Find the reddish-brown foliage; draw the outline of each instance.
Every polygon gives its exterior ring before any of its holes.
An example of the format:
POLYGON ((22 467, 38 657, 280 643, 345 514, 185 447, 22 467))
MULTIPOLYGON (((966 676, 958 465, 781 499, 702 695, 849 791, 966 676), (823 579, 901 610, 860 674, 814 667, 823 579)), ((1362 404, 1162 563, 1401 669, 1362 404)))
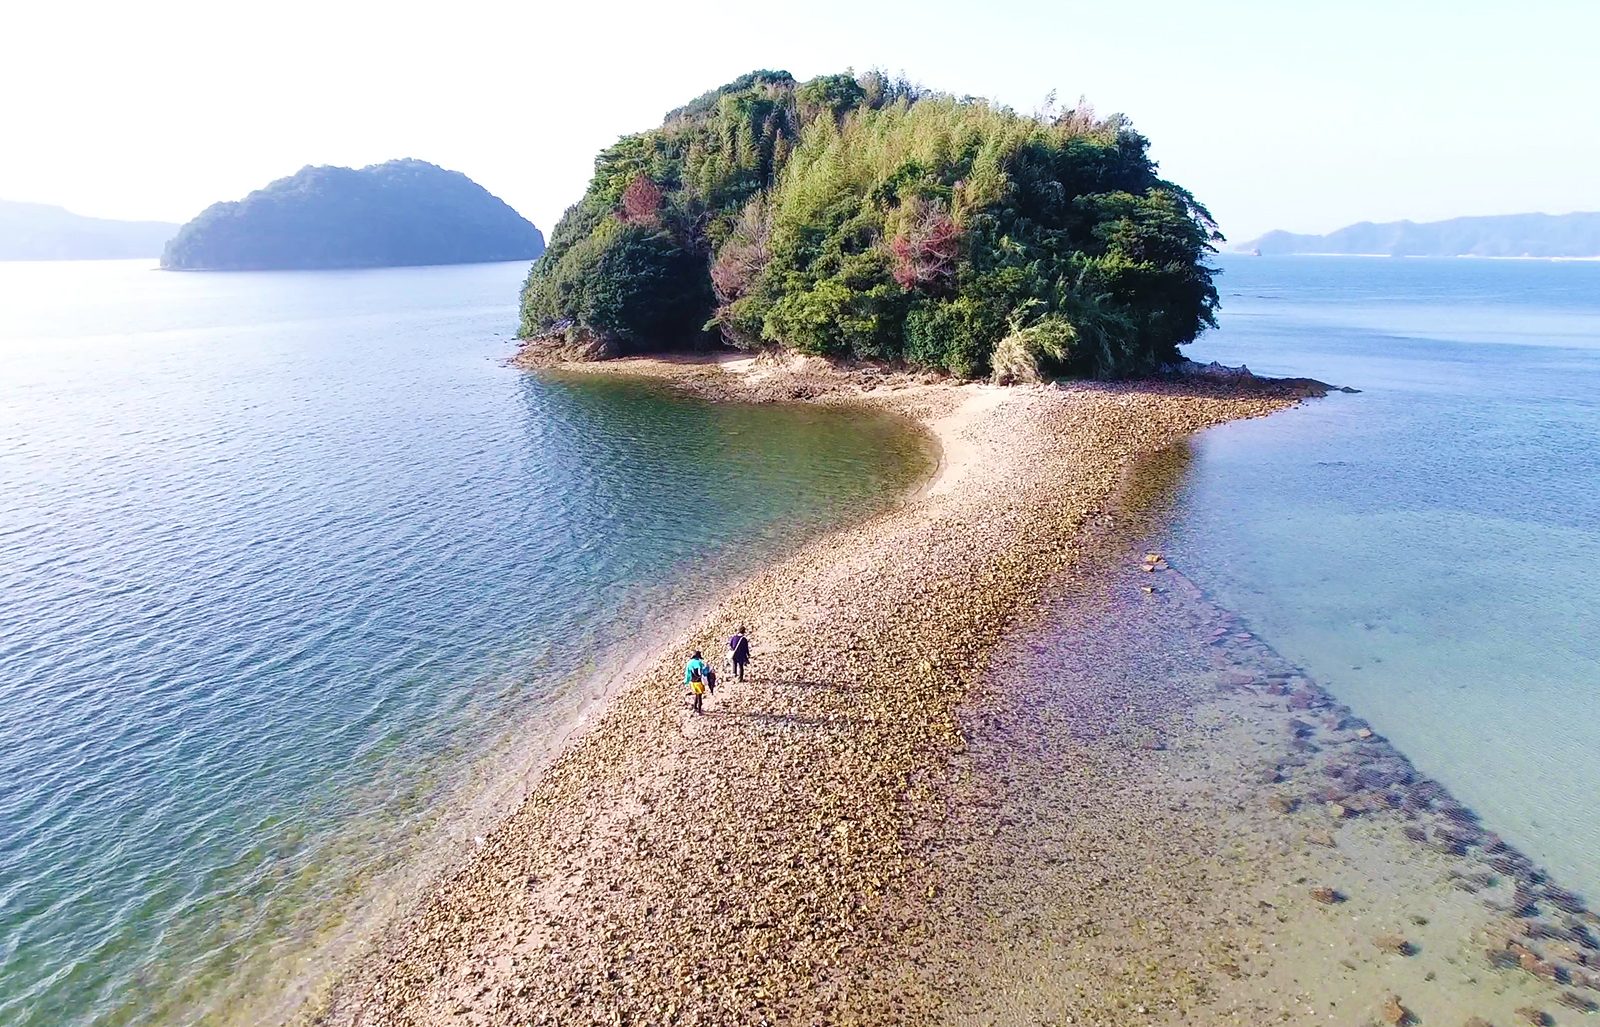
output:
POLYGON ((948 215, 936 209, 931 209, 921 216, 910 230, 895 237, 889 247, 895 262, 893 274, 897 282, 904 288, 937 288, 953 283, 960 250, 960 231, 948 215))
POLYGON ((710 272, 713 284, 718 296, 726 300, 741 296, 764 268, 770 256, 765 239, 750 240, 734 238, 728 241, 718 253, 710 272))
POLYGON ((631 223, 648 223, 657 219, 662 204, 663 192, 647 175, 639 174, 626 186, 621 199, 622 208, 621 215, 623 221, 631 223))
POLYGON ((758 200, 748 205, 743 211, 730 236, 718 252, 710 270, 713 286, 719 300, 725 303, 742 296, 764 269, 770 258, 769 248, 771 225, 767 218, 765 205, 758 200))

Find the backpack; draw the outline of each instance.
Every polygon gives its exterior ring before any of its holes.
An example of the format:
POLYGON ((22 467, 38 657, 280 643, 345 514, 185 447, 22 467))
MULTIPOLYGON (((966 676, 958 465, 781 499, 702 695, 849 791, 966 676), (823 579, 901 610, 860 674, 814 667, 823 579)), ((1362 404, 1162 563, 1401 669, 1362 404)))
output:
POLYGON ((696 683, 702 681, 702 670, 698 667, 693 667, 690 672, 690 681, 696 683))

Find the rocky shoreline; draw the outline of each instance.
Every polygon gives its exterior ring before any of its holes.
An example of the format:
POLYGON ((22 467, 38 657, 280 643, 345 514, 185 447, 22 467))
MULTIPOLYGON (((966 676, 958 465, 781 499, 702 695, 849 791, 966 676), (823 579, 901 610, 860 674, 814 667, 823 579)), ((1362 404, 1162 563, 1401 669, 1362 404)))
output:
MULTIPOLYGON (((1005 798, 973 792, 973 761, 982 756, 1003 651, 1035 623, 1046 599, 1104 548, 1097 527, 1118 522, 1134 464, 1215 423, 1279 411, 1307 394, 1303 383, 1199 379, 1060 387, 953 386, 900 373, 839 371, 807 362, 628 360, 568 367, 558 373, 644 374, 711 399, 862 404, 906 416, 937 437, 945 452, 938 478, 900 507, 813 541, 743 585, 646 668, 593 728, 558 759, 522 806, 339 981, 314 1019, 318 1024, 773 1023, 1041 1022, 982 998, 1003 980, 994 963, 962 959, 1034 938, 969 929, 1054 900, 1086 914, 1157 877, 1193 895, 1224 895, 1230 879, 1206 874, 1167 838, 1137 831, 1141 808, 1113 789, 1093 793, 1132 842, 1056 851, 1024 838, 1026 854, 975 842, 977 823, 1003 838, 1006 821, 985 819, 1005 798), (690 647, 715 652, 737 622, 748 624, 757 649, 753 681, 721 686, 701 719, 686 713, 677 682, 690 647), (1012 875, 1044 854, 1083 873, 1012 875)), ((1152 711, 1079 697, 1106 724, 1139 755, 1171 753, 1198 700, 1268 704, 1307 727, 1291 729, 1272 781, 1240 783, 1278 821, 1330 802, 1364 824, 1406 815, 1398 759, 1309 683, 1277 669, 1278 677, 1240 673, 1152 711), (1353 756, 1325 774, 1304 747, 1353 756)), ((1096 933, 1114 946, 1082 964, 1119 983, 1115 995, 1076 995, 1063 1022, 1110 1023, 1204 1009, 1217 989, 1195 983, 1227 969, 1164 964, 1119 977, 1116 965, 1149 963, 1143 926, 1096 933)), ((1488 850, 1431 791, 1415 813, 1425 842, 1488 850)), ((1522 933, 1498 943, 1520 961, 1514 942, 1573 981, 1585 962, 1563 962, 1522 933)), ((1044 958, 1016 980, 1059 979, 1063 965, 1044 958)), ((1025 781, 1060 755, 1011 765, 1025 781)), ((1162 796, 1167 784, 1147 782, 1139 801, 1162 796)), ((1041 777, 1020 794, 1048 792, 1041 777)), ((1154 560, 1149 580, 1170 572, 1154 560)), ((1560 897, 1533 890, 1535 904, 1560 897)), ((1260 1007, 1259 994, 1232 1007, 1260 1007)))
POLYGON ((1186 449, 1182 444, 1139 465, 1116 524, 1101 532, 1099 552, 1069 576, 1031 622, 1019 627, 963 712, 968 744, 951 789, 950 813, 927 841, 940 877, 964 885, 949 895, 926 954, 951 994, 939 1019, 952 1023, 1297 1023, 1503 1025, 1575 1022, 1596 1009, 1596 915, 1504 841, 1361 720, 1166 561, 1160 548, 1186 449))

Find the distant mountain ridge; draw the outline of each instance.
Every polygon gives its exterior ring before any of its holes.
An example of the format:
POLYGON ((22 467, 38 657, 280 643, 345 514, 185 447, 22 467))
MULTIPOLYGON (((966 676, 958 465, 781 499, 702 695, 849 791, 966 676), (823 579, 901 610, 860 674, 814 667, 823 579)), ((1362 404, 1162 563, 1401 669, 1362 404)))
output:
POLYGON ((1262 254, 1371 254, 1401 256, 1555 257, 1577 258, 1600 257, 1600 212, 1581 212, 1557 215, 1539 213, 1466 217, 1423 223, 1404 221, 1383 223, 1361 222, 1324 235, 1274 231, 1233 248, 1244 252, 1257 250, 1262 254))
POLYGON ((82 216, 58 206, 35 203, 0 200, 0 260, 126 259, 159 256, 164 244, 178 231, 179 225, 165 222, 112 220, 82 216))
POLYGON ((248 270, 349 268, 467 263, 535 259, 544 251, 544 237, 537 227, 464 174, 416 159, 401 159, 357 169, 310 165, 239 200, 214 204, 180 229, 166 246, 161 266, 179 270, 248 270))

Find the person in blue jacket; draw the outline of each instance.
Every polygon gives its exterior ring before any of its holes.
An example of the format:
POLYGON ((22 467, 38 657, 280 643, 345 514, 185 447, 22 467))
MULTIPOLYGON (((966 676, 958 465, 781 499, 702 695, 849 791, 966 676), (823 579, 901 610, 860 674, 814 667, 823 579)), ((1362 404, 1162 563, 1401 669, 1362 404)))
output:
POLYGON ((697 714, 703 713, 703 702, 711 667, 704 661, 701 651, 696 650, 686 664, 684 672, 684 683, 692 693, 692 711, 697 714))

